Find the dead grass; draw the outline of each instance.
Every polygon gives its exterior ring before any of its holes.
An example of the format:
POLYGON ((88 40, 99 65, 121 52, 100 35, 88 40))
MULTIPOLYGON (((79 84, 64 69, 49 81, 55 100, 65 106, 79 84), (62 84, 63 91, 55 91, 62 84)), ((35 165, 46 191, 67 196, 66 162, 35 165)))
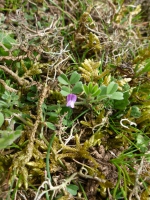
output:
MULTIPOLYGON (((55 122, 56 129, 55 132, 56 136, 52 146, 49 161, 52 180, 48 177, 46 167, 46 158, 48 147, 53 131, 47 128, 45 124, 48 117, 45 113, 47 108, 43 108, 43 102, 46 107, 53 105, 65 104, 65 100, 60 93, 60 88, 57 78, 61 73, 70 74, 76 69, 80 74, 79 68, 85 59, 93 59, 95 63, 101 61, 101 72, 108 69, 110 74, 104 74, 104 81, 107 82, 110 75, 116 79, 119 77, 131 79, 130 85, 132 89, 136 87, 138 83, 149 81, 149 73, 141 77, 136 77, 136 60, 143 62, 148 58, 148 54, 138 53, 146 48, 149 54, 149 25, 146 5, 150 2, 140 1, 126 1, 119 7, 116 1, 64 1, 23 1, 23 6, 18 7, 16 10, 11 7, 10 11, 5 11, 5 4, 4 2, 0 13, 3 18, 0 25, 2 32, 12 34, 17 42, 9 49, 0 40, 0 46, 6 53, 1 52, 0 59, 0 72, 1 96, 4 90, 17 94, 21 105, 19 108, 14 106, 14 110, 18 109, 19 114, 10 115, 15 121, 13 128, 15 128, 22 124, 23 129, 21 137, 14 141, 16 145, 0 150, 0 172, 1 176, 0 181, 0 199, 28 200, 33 199, 37 200, 57 199, 61 200, 66 199, 90 200, 127 198, 132 199, 148 199, 145 187, 149 189, 149 163, 137 147, 136 153, 133 153, 131 157, 120 157, 126 153, 134 143, 136 145, 134 135, 139 130, 146 130, 144 134, 148 134, 149 126, 143 123, 144 119, 148 120, 148 117, 137 119, 131 118, 130 120, 137 123, 137 129, 130 127, 129 130, 120 125, 120 118, 115 117, 118 111, 101 104, 94 108, 100 113, 98 114, 90 107, 86 113, 87 108, 83 106, 78 106, 73 110, 72 121, 72 126, 64 125, 65 113, 59 113, 58 118, 55 122), (66 190, 66 186, 71 183, 79 187, 78 194, 73 196, 66 190), (118 172, 119 158, 122 158, 120 173, 118 172), (100 134, 100 138, 93 138, 95 134, 100 134), (95 145, 91 146, 92 140, 96 141, 95 145), (29 102, 30 93, 34 94, 30 100, 29 102), (139 161, 138 154, 142 156, 139 161), (120 191, 124 190, 125 196, 120 191), (143 13, 139 14, 141 8, 143 13), (24 114, 23 118, 20 113, 24 114)), ((144 113, 150 103, 143 104, 142 94, 137 91, 130 99, 132 105, 140 104, 140 108, 144 113)), ((129 118, 130 108, 129 106, 124 113, 120 111, 122 118, 129 118)), ((6 130, 10 125, 5 123, 0 129, 6 130)), ((82 81, 86 83, 88 81, 82 77, 82 81)), ((149 145, 146 153, 149 153, 149 145)), ((55 108, 56 113, 60 112, 55 108)))

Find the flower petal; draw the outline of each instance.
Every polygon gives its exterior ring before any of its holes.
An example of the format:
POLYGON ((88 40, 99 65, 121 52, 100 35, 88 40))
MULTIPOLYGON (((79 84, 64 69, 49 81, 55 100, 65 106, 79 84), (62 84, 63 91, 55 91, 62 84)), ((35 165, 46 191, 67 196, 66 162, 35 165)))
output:
POLYGON ((72 95, 71 98, 72 101, 76 102, 77 98, 77 96, 73 94, 70 95, 72 95))
POLYGON ((74 108, 74 102, 72 101, 68 101, 67 104, 68 107, 74 108))
POLYGON ((74 108, 74 105, 77 99, 77 96, 74 94, 69 94, 67 97, 67 105, 66 106, 73 108, 74 108))
POLYGON ((71 94, 70 94, 68 95, 67 96, 67 102, 71 100, 71 94))

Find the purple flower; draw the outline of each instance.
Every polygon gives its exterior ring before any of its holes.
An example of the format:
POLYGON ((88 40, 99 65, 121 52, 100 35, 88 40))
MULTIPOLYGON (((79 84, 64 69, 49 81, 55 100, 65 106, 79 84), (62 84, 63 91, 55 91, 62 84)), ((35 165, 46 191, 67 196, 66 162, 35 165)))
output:
POLYGON ((77 96, 74 94, 69 94, 67 97, 67 105, 66 106, 73 108, 74 108, 74 105, 77 99, 77 96))

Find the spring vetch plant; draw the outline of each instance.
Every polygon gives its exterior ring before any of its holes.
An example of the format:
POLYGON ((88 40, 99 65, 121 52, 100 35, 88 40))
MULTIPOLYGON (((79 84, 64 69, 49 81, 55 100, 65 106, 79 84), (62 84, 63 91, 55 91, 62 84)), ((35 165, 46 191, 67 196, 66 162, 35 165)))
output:
POLYGON ((90 82, 88 84, 84 84, 80 81, 80 76, 75 70, 75 73, 74 71, 68 80, 68 78, 65 74, 61 74, 58 78, 58 80, 61 84, 61 94, 65 96, 67 96, 67 106, 69 106, 74 109, 74 105, 77 99, 77 96, 74 94, 81 94, 80 97, 80 101, 75 104, 80 105, 85 105, 90 103, 91 104, 96 104, 103 100, 107 99, 116 100, 122 100, 124 99, 123 92, 116 91, 118 90, 118 85, 116 82, 112 81, 108 84, 108 86, 103 85, 103 84, 99 86, 98 84, 90 82), (82 94, 80 93, 83 92, 82 94))

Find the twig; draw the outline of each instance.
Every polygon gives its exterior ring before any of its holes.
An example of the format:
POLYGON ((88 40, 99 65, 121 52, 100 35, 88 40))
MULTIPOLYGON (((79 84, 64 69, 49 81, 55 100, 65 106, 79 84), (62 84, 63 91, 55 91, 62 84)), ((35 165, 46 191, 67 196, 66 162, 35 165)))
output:
POLYGON ((28 57, 27 53, 26 55, 22 55, 18 56, 14 57, 16 56, 2 56, 0 57, 0 61, 1 61, 5 60, 3 61, 10 60, 15 61, 22 60, 28 57))
POLYGON ((15 89, 10 87, 6 84, 4 80, 0 79, 0 83, 4 86, 5 90, 8 90, 6 91, 17 93, 19 91, 15 89))
POLYGON ((66 189, 66 186, 73 180, 74 180, 77 175, 77 173, 75 173, 73 174, 60 185, 54 186, 52 185, 50 180, 48 179, 42 183, 42 184, 38 189, 37 193, 34 199, 35 200, 40 200, 43 195, 49 191, 53 191, 56 192, 57 190, 66 189), (45 183, 46 184, 48 185, 50 189, 47 190, 42 192, 43 193, 39 194, 41 189, 45 187, 45 183))
POLYGON ((18 82, 18 84, 22 86, 27 85, 30 83, 26 80, 22 78, 21 78, 15 73, 11 70, 6 67, 7 66, 0 65, 0 69, 4 70, 7 74, 11 75, 13 78, 14 79, 18 82))
POLYGON ((143 156, 141 160, 141 162, 139 167, 135 176, 135 184, 133 189, 131 193, 130 192, 129 200, 130 200, 134 199, 131 197, 135 196, 137 200, 140 200, 141 199, 138 193, 139 192, 141 183, 139 181, 140 175, 142 171, 145 157, 143 156))
POLYGON ((66 140, 65 138, 66 142, 65 140, 65 145, 67 145, 68 144, 70 140, 74 138, 73 133, 73 131, 75 127, 77 124, 74 124, 72 128, 71 129, 69 136, 66 140))
MULTIPOLYGON (((28 139, 29 141, 27 145, 26 150, 22 156, 22 152, 16 157, 14 156, 15 158, 13 162, 12 168, 14 172, 14 169, 17 169, 18 173, 21 171, 21 173, 25 172, 22 170, 26 167, 25 166, 30 160, 32 158, 34 146, 35 136, 38 126, 39 126, 42 114, 42 105, 46 96, 48 91, 49 91, 49 86, 46 84, 44 84, 42 92, 40 98, 38 102, 37 111, 37 118, 33 126, 30 130, 30 135, 29 133, 28 139)), ((24 182, 26 190, 28 187, 28 182, 24 182)), ((26 175, 24 174, 23 174, 24 176, 26 175)))
POLYGON ((87 174, 88 172, 86 168, 82 166, 82 167, 79 172, 78 175, 84 178, 89 179, 95 180, 101 183, 105 183, 107 181, 104 179, 100 179, 100 178, 95 176, 93 177, 87 174), (83 171, 83 169, 86 173, 84 175, 83 171))

